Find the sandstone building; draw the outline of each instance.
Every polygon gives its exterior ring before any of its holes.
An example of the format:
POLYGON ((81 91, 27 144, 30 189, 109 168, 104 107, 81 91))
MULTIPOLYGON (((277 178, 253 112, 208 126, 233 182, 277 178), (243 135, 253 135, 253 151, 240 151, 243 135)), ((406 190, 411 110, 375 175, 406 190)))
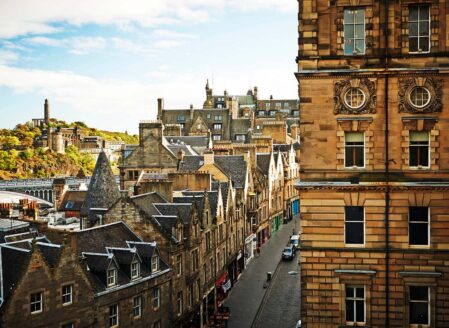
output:
POLYGON ((444 327, 449 321, 448 289, 449 285, 449 232, 447 220, 449 216, 449 119, 449 44, 447 27, 449 7, 448 1, 405 1, 339 0, 331 1, 299 1, 299 44, 297 77, 300 97, 301 181, 296 184, 301 203, 301 260, 302 300, 301 316, 304 327, 341 327, 345 326, 388 327, 444 327))

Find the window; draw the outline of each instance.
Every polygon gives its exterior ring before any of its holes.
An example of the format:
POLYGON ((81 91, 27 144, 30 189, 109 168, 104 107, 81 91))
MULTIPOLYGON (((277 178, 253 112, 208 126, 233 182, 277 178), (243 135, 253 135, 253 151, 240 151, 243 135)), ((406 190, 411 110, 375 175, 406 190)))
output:
POLYGON ((213 278, 215 272, 214 267, 213 258, 210 258, 210 278, 213 278))
POLYGON ((269 102, 265 103, 265 107, 267 111, 268 110, 271 108, 271 104, 272 103, 269 102))
POLYGON ((345 94, 344 99, 347 106, 353 109, 357 109, 363 106, 365 102, 365 95, 363 91, 359 88, 350 88, 345 94))
POLYGON ((208 120, 209 119, 211 118, 211 114, 207 114, 206 116, 208 120))
POLYGON ((345 206, 345 244, 364 244, 364 208, 361 206, 345 206))
POLYGON ((220 141, 221 139, 221 135, 216 134, 212 135, 213 142, 214 141, 220 141))
POLYGON ((429 316, 430 308, 429 310, 430 305, 429 298, 429 288, 426 286, 409 286, 409 324, 420 324, 429 325, 429 316))
POLYGON ((152 327, 155 328, 161 328, 161 321, 159 320, 155 322, 154 322, 152 327))
POLYGON ((222 119, 222 115, 215 115, 214 118, 215 121, 221 121, 222 119))
POLYGON ((275 116, 275 115, 277 111, 273 110, 270 110, 269 112, 269 116, 275 116))
POLYGON ((276 104, 275 102, 275 108, 276 110, 280 110, 281 108, 281 103, 277 102, 276 104))
POLYGON ((364 133, 358 132, 345 132, 345 167, 353 167, 364 168, 364 133))
POLYGON ((185 116, 184 115, 180 115, 178 116, 177 117, 177 122, 184 122, 185 120, 185 116))
POLYGON ((246 138, 246 135, 244 134, 236 134, 235 137, 236 141, 240 141, 245 142, 246 138))
POLYGON ((72 209, 74 205, 74 202, 70 201, 67 201, 65 208, 68 209, 72 209))
POLYGON ((177 275, 181 275, 182 273, 182 255, 177 255, 176 260, 176 273, 177 275))
POLYGON ((344 55, 359 55, 365 53, 365 10, 362 8, 354 8, 352 9, 346 9, 344 12, 344 55))
POLYGON ((429 245, 429 207, 424 207, 413 206, 409 208, 409 245, 429 245))
POLYGON ((211 248, 210 232, 207 232, 206 235, 206 250, 210 250, 211 248))
POLYGON ((38 313, 42 312, 43 308, 43 296, 42 292, 38 292, 40 293, 34 293, 30 295, 30 310, 31 314, 38 313))
POLYGON ((261 110, 257 112, 257 114, 260 118, 261 117, 265 116, 265 111, 261 110))
POLYGON ((109 307, 109 327, 114 327, 118 326, 119 322, 119 315, 118 310, 118 306, 117 304, 109 307))
POLYGON ((137 296, 133 298, 133 317, 139 317, 141 316, 142 302, 142 296, 137 296))
POLYGON ((284 109, 290 109, 290 104, 287 102, 285 102, 284 105, 284 109))
POLYGON ((153 308, 155 308, 155 309, 160 307, 160 289, 159 287, 155 287, 154 289, 153 287, 152 303, 153 301, 153 308))
POLYGON ((140 263, 136 260, 131 263, 131 278, 134 279, 139 277, 140 275, 140 263))
POLYGON ((346 290, 345 293, 346 297, 345 302, 346 300, 346 321, 348 324, 365 323, 365 288, 362 286, 346 286, 346 290))
POLYGON ((213 129, 216 130, 221 130, 222 128, 222 124, 220 123, 214 123, 213 125, 213 129))
POLYGON ((219 239, 220 241, 223 240, 224 236, 223 229, 223 224, 220 224, 219 227, 219 239))
POLYGON ((182 291, 181 291, 177 293, 177 315, 181 315, 183 312, 183 298, 182 291))
POLYGON ((62 328, 74 328, 75 326, 73 322, 69 322, 69 323, 62 324, 61 327, 62 328))
POLYGON ((299 116, 299 111, 297 110, 293 110, 292 113, 293 116, 299 116))
POLYGON ((189 307, 192 307, 193 306, 194 296, 194 287, 192 283, 189 287, 189 296, 188 294, 189 307))
POLYGON ((62 304, 64 305, 68 305, 72 303, 73 299, 72 295, 73 291, 73 285, 69 284, 71 285, 68 285, 62 286, 62 304))
POLYGON ((153 257, 152 255, 151 262, 151 271, 154 272, 159 270, 159 256, 155 255, 153 257))
POLYGON ((110 287, 116 285, 117 271, 115 268, 112 268, 107 270, 107 286, 110 287))
POLYGON ((409 167, 429 167, 429 133, 427 132, 410 131, 409 158, 409 167))
POLYGON ((420 5, 416 6, 409 6, 409 52, 429 52, 430 46, 430 11, 428 5, 420 5))
POLYGON ((194 271, 198 270, 199 264, 198 250, 196 248, 193 252, 192 250, 192 270, 194 271))
POLYGON ((430 92, 427 88, 419 86, 415 87, 414 87, 410 93, 409 99, 411 104, 415 107, 417 108, 421 108, 425 107, 430 103, 431 97, 430 92))

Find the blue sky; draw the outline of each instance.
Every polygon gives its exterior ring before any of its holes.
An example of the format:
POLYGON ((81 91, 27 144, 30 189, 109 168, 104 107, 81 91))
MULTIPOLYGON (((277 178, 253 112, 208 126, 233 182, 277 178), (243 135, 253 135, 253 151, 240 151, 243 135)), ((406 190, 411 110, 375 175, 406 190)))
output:
POLYGON ((297 98, 297 85, 294 76, 297 45, 297 0, 93 0, 85 1, 59 0, 1 0, 0 8, 0 128, 9 128, 36 117, 42 117, 44 99, 49 98, 52 116, 67 121, 81 120, 94 127, 118 131, 136 132, 140 120, 155 118, 158 97, 164 97, 166 108, 186 108, 191 104, 201 108, 205 96, 204 87, 208 78, 216 94, 222 94, 225 88, 231 94, 242 94, 255 85, 259 87, 260 97, 297 98))

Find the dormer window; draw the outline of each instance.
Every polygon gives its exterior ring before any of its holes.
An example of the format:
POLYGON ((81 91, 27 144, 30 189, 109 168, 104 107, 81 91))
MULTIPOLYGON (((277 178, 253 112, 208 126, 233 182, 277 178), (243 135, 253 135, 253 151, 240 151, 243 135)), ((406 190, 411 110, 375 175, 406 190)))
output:
POLYGON ((140 263, 136 260, 131 263, 131 278, 134 279, 139 278, 140 276, 140 263))
POLYGON ((115 268, 111 268, 107 270, 107 286, 110 287, 115 286, 117 282, 117 271, 115 268))
POLYGON ((159 256, 155 255, 153 257, 152 255, 151 262, 151 271, 154 272, 159 270, 159 256))

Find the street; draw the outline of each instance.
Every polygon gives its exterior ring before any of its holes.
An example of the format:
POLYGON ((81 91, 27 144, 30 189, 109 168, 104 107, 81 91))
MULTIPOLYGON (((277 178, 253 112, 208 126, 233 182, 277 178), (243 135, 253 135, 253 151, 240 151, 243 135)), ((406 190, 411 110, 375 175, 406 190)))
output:
POLYGON ((231 309, 231 315, 228 324, 230 328, 260 327, 293 328, 300 315, 300 280, 298 263, 299 254, 291 261, 280 261, 282 250, 287 243, 294 227, 296 222, 292 221, 280 228, 262 248, 260 257, 254 258, 249 264, 237 283, 232 290, 228 299, 224 304, 231 309), (270 284, 266 284, 267 272, 272 272, 274 276, 270 284))

